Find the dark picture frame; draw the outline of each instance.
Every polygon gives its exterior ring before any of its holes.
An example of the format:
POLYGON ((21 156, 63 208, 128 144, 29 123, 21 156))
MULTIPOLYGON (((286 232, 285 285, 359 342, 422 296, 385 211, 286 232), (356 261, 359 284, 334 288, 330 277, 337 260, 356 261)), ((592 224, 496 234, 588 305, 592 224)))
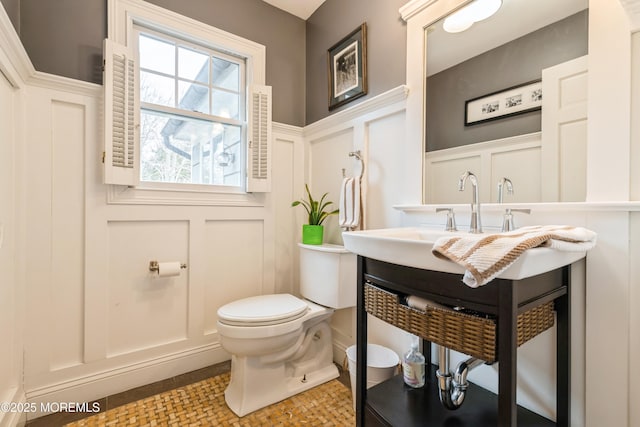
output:
POLYGON ((541 109, 542 105, 542 84, 541 80, 536 80, 478 97, 465 102, 465 110, 464 125, 468 126, 513 116, 541 109))
POLYGON ((366 22, 328 49, 327 59, 328 71, 328 109, 332 110, 365 95, 367 91, 367 77, 366 28, 366 22))

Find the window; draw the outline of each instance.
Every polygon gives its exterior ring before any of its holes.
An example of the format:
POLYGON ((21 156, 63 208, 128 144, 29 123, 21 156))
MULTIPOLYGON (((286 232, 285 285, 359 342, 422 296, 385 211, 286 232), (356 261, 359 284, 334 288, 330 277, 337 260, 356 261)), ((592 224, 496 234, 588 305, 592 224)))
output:
POLYGON ((149 4, 127 0, 110 0, 109 5, 120 17, 105 43, 105 183, 128 185, 133 188, 172 191, 237 192, 270 191, 270 161, 271 93, 269 87, 261 86, 264 80, 264 47, 149 4))
POLYGON ((156 182, 242 186, 244 171, 243 167, 245 155, 242 141, 246 132, 245 125, 245 97, 244 60, 140 28, 135 32, 138 40, 140 108, 140 181, 145 182, 156 182))

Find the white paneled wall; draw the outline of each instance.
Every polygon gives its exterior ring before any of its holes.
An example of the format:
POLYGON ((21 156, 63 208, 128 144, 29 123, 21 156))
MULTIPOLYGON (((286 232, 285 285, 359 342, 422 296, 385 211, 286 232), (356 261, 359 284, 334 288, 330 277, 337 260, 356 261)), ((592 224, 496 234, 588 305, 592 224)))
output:
MULTIPOLYGON (((640 301, 640 263, 636 262, 631 262, 630 280, 634 285, 630 287, 629 310, 630 322, 629 337, 640 337, 640 301)), ((640 212, 631 213, 630 236, 630 254, 635 255, 640 254, 640 212)), ((629 388, 629 402, 640 402, 640 369, 630 369, 629 388)), ((640 339, 630 339, 629 360, 636 361, 640 359, 640 339)), ((636 425, 633 423, 640 423, 640 407, 635 404, 631 404, 629 410, 629 418, 631 425, 636 425)))
POLYGON ((294 209, 291 206, 292 201, 298 199, 305 182, 304 176, 305 166, 303 136, 300 128, 283 125, 279 125, 274 130, 274 148, 273 155, 275 167, 272 172, 273 186, 278 190, 271 194, 272 210, 275 224, 274 231, 275 235, 274 244, 275 262, 274 271, 275 275, 274 292, 298 294, 299 290, 298 281, 299 277, 298 248, 296 244, 300 239, 301 227, 297 219, 301 213, 300 208, 294 209))
POLYGON ((397 226, 401 225, 400 213, 393 209, 394 205, 403 203, 408 201, 403 190, 406 188, 404 175, 402 172, 404 168, 405 115, 403 109, 391 114, 385 115, 368 122, 365 129, 365 133, 368 144, 367 184, 368 188, 365 206, 368 220, 367 228, 380 228, 397 226))
POLYGON ((38 117, 26 127, 28 166, 23 190, 30 195, 26 202, 26 249, 29 254, 26 269, 27 310, 24 378, 27 397, 32 402, 87 401, 227 360, 229 356, 220 346, 216 328, 216 310, 228 301, 264 293, 297 291, 297 265, 296 230, 290 205, 302 183, 303 158, 302 129, 274 124, 274 149, 275 191, 268 195, 232 200, 225 198, 216 203, 173 205, 121 198, 124 188, 111 188, 102 184, 100 115, 102 87, 39 74, 27 91, 25 117, 38 117), (178 261, 188 265, 178 277, 160 277, 149 271, 149 261, 178 261))
MULTIPOLYGON (((310 167, 308 183, 314 198, 320 198, 324 193, 328 193, 327 200, 333 201, 334 209, 338 207, 341 183, 343 179, 342 169, 347 176, 354 176, 355 164, 347 154, 355 150, 355 133, 353 128, 347 128, 341 131, 327 135, 318 139, 309 140, 309 163, 310 167)), ((324 240, 331 243, 342 243, 336 215, 325 220, 324 240)))
MULTIPOLYGON (((392 210, 393 205, 407 202, 403 181, 403 162, 405 122, 404 113, 407 87, 401 86, 315 123, 305 128, 306 157, 308 165, 308 176, 305 181, 309 184, 315 198, 328 191, 328 199, 338 205, 343 169, 347 176, 358 176, 361 171, 360 163, 353 157, 349 157, 350 151, 361 150, 365 164, 365 173, 362 180, 365 228, 380 228, 400 225, 399 212, 392 210)), ((334 360, 341 363, 345 357, 345 349, 355 342, 355 308, 336 310, 332 319, 332 329, 334 344, 334 360)), ((325 225, 325 240, 330 243, 342 244, 341 231, 338 226, 337 217, 332 217, 325 225)), ((387 334, 383 326, 377 331, 373 328, 374 333, 380 332, 379 336, 371 337, 374 342, 402 350, 404 341, 399 342, 393 334, 387 334)), ((298 189, 298 197, 302 196, 302 189, 298 189)))
MULTIPOLYGON (((357 176, 361 173, 360 164, 354 157, 349 157, 350 152, 360 150, 365 164, 365 172, 362 182, 364 194, 363 198, 365 228, 399 225, 399 218, 393 219, 394 215, 392 205, 406 203, 410 200, 404 190, 403 157, 406 149, 404 137, 406 124, 404 119, 405 99, 408 89, 403 85, 367 101, 328 117, 305 128, 305 137, 309 175, 307 179, 313 193, 319 195, 328 192, 330 200, 338 204, 343 171, 348 176, 357 176)), ((342 243, 337 218, 332 218, 328 228, 329 243, 342 243)))
MULTIPOLYGON (((81 364, 83 360, 83 341, 80 327, 84 314, 84 227, 85 175, 84 161, 85 153, 84 146, 76 142, 84 140, 87 123, 85 119, 85 106, 80 98, 52 98, 48 111, 44 112, 37 130, 47 132, 46 136, 38 135, 37 143, 29 144, 29 157, 35 161, 30 163, 29 194, 32 194, 35 211, 28 207, 29 212, 38 216, 43 226, 50 225, 50 233, 42 235, 48 237, 49 247, 38 246, 39 257, 33 258, 29 262, 37 262, 41 259, 48 259, 49 274, 48 287, 49 305, 54 311, 55 321, 47 322, 48 336, 55 339, 56 345, 50 348, 50 370, 57 370, 81 364), (50 177, 35 172, 41 169, 50 171, 50 177), (48 218, 39 216, 46 213, 48 218), (75 126, 66 126, 71 122, 75 126), (75 330, 79 333, 68 333, 75 330)), ((39 99, 41 90, 29 90, 29 95, 39 99)), ((36 241, 39 236, 31 236, 36 241)))
POLYGON ((185 220, 179 221, 109 221, 107 225, 108 241, 107 256, 108 276, 106 357, 111 358, 118 355, 132 353, 174 342, 186 341, 188 337, 188 300, 189 276, 187 269, 177 277, 159 277, 147 269, 150 260, 187 262, 188 256, 189 222, 185 220))
MULTIPOLYGON (((20 134, 17 122, 22 105, 21 100, 22 91, 17 80, 10 81, 7 76, 15 75, 6 59, 4 49, 0 46, 0 336, 2 340, 0 354, 0 402, 13 402, 17 404, 24 402, 25 398, 22 386, 22 366, 24 304, 22 291, 20 246, 18 240, 21 221, 19 217, 21 210, 19 206, 23 196, 17 188, 20 170, 19 163, 21 148, 19 141, 20 134)), ((17 423, 22 414, 18 411, 7 411, 5 407, 0 413, 0 426, 9 426, 17 423)), ((0 30, 0 41, 4 37, 0 30)))
POLYGON ((262 274, 264 270, 264 225, 262 220, 230 220, 214 220, 205 222, 205 244, 204 251, 206 255, 206 277, 209 278, 205 287, 205 330, 208 334, 215 333, 217 317, 215 311, 209 308, 223 305, 236 299, 271 292, 270 288, 266 289, 262 274))

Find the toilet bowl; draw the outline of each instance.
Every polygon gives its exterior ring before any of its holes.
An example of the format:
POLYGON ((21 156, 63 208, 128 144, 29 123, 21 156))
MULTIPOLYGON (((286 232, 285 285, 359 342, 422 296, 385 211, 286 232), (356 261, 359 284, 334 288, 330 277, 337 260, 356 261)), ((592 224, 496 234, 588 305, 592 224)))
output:
POLYGON ((355 255, 336 245, 300 245, 301 271, 301 298, 288 294, 261 295, 238 300, 222 306, 218 311, 218 331, 222 347, 231 354, 231 380, 225 392, 225 400, 230 409, 239 417, 314 387, 337 377, 339 373, 333 361, 333 350, 331 330, 329 323, 335 308, 355 306, 356 270, 355 255), (343 287, 352 289, 338 290, 343 287))

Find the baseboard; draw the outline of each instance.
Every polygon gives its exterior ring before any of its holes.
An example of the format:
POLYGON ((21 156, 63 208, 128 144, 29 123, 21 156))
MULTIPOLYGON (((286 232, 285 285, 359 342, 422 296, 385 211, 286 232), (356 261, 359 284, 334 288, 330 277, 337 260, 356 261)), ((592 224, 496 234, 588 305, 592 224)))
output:
POLYGON ((341 366, 346 366, 346 349, 353 344, 353 339, 341 333, 334 328, 332 328, 333 348, 333 358, 334 362, 341 366))
POLYGON ((38 410, 35 414, 28 414, 28 420, 46 415, 53 412, 45 410, 53 403, 74 403, 81 404, 90 402, 128 390, 229 360, 229 355, 220 347, 219 342, 162 357, 112 369, 108 371, 103 371, 62 383, 54 384, 26 391, 26 397, 29 403, 33 403, 38 410))

